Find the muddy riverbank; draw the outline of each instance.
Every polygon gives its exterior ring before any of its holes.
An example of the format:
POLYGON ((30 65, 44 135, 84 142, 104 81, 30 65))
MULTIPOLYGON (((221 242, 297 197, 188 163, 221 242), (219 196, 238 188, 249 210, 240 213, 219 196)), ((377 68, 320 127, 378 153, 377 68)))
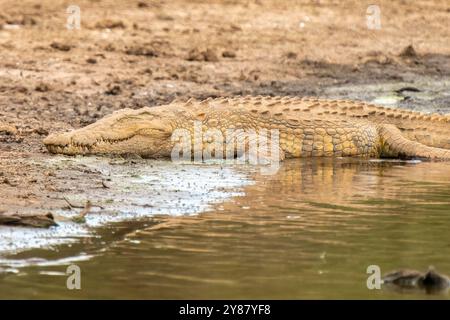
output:
MULTIPOLYGON (((167 103, 175 98, 228 96, 240 94, 304 95, 359 99, 423 111, 445 113, 450 112, 449 78, 450 74, 450 53, 448 28, 443 28, 450 16, 450 8, 445 1, 416 1, 413 8, 406 2, 380 2, 382 25, 380 30, 369 30, 366 25, 366 4, 354 0, 339 4, 333 2, 217 1, 206 3, 195 1, 132 1, 127 5, 109 1, 89 2, 79 0, 81 27, 78 31, 65 28, 68 16, 65 1, 23 2, 19 5, 2 0, 0 19, 0 45, 2 52, 0 67, 0 221, 14 226, 29 222, 39 225, 51 225, 61 209, 80 213, 85 203, 72 206, 66 200, 78 194, 95 194, 99 192, 115 197, 99 170, 72 159, 57 160, 45 151, 41 141, 48 133, 81 127, 123 107, 136 108, 167 103)), ((108 164, 122 160, 103 159, 108 164)))

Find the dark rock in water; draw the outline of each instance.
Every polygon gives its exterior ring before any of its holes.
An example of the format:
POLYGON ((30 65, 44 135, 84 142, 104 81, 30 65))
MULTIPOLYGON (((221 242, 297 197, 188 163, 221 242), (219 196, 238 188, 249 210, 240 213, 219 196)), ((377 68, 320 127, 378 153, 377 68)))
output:
POLYGON ((391 287, 397 289, 409 289, 424 290, 428 293, 436 293, 448 290, 450 287, 450 280, 447 276, 439 274, 431 267, 424 273, 419 271, 413 270, 401 270, 397 271, 387 274, 383 277, 383 284, 391 287))
POLYGON ((424 276, 419 279, 419 285, 420 287, 433 289, 440 290, 448 289, 450 285, 450 280, 447 276, 439 274, 433 270, 431 268, 424 276))
POLYGON ((415 270, 398 270, 400 271, 395 271, 388 274, 383 277, 383 284, 393 284, 402 287, 415 288, 418 284, 418 280, 422 275, 423 277, 423 273, 415 270))
POLYGON ((45 215, 40 214, 34 215, 21 215, 13 214, 11 215, 3 213, 0 213, 0 225, 19 226, 27 227, 46 228, 57 225, 54 220, 53 214, 49 213, 45 215))

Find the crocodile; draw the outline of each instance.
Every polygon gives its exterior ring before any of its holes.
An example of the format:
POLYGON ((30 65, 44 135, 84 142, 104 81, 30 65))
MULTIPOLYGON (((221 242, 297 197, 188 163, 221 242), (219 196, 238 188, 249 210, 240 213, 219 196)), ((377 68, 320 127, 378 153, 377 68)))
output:
MULTIPOLYGON (((359 101, 323 99, 314 97, 268 96, 238 96, 227 98, 210 98, 202 100, 190 99, 186 101, 176 100, 166 105, 136 109, 121 109, 87 126, 70 132, 51 134, 43 140, 48 152, 69 155, 88 155, 92 154, 115 155, 133 154, 148 158, 166 158, 171 157, 174 146, 181 142, 172 136, 179 129, 186 130, 193 137, 195 133, 194 126, 200 124, 201 133, 207 130, 215 130, 224 135, 233 129, 241 135, 251 131, 258 133, 269 130, 279 133, 277 143, 280 158, 316 157, 419 158, 434 160, 450 160, 450 115, 428 114, 395 108, 390 108, 359 101)), ((214 157, 223 158, 228 154, 224 151, 231 143, 235 143, 234 139, 217 140, 213 134, 206 138, 202 135, 200 146, 204 151, 214 142, 223 143, 225 148, 213 150, 214 157)), ((237 148, 234 152, 234 157, 239 157, 248 145, 251 138, 247 138, 242 148, 237 148)), ((190 155, 194 158, 195 147, 190 155)))

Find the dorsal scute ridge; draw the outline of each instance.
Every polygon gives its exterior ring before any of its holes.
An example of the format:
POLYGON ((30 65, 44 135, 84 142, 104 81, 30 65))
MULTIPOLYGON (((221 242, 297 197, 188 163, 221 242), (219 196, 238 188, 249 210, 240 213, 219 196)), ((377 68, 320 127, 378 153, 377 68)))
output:
POLYGON ((183 107, 191 108, 196 106, 202 108, 209 106, 215 107, 220 105, 232 108, 232 107, 247 108, 252 109, 257 108, 266 111, 272 108, 274 112, 281 110, 284 112, 313 112, 319 114, 334 115, 356 117, 360 116, 365 118, 369 117, 384 117, 392 119, 402 119, 414 121, 431 121, 438 124, 450 122, 450 115, 443 115, 435 113, 425 113, 417 111, 403 109, 399 109, 388 106, 383 106, 363 101, 343 99, 326 99, 309 96, 295 96, 244 95, 244 96, 221 97, 215 98, 211 97, 201 100, 190 98, 184 102, 177 97, 171 104, 183 107))

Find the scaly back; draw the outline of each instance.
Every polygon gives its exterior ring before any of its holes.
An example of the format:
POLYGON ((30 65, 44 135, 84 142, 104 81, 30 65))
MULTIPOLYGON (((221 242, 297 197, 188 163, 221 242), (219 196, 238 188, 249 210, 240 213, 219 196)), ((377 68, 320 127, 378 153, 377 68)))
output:
POLYGON ((229 115, 236 112, 250 115, 263 121, 284 121, 292 125, 301 120, 339 121, 357 119, 366 120, 375 124, 391 124, 400 129, 403 135, 409 139, 429 146, 441 148, 450 149, 450 115, 426 114, 419 112, 379 106, 361 101, 339 100, 321 99, 313 97, 306 97, 302 98, 285 96, 281 97, 259 96, 239 96, 230 98, 211 98, 201 101, 193 99, 183 103, 175 102, 166 107, 182 110, 201 120, 202 114, 211 112, 221 114, 224 122, 229 115))

